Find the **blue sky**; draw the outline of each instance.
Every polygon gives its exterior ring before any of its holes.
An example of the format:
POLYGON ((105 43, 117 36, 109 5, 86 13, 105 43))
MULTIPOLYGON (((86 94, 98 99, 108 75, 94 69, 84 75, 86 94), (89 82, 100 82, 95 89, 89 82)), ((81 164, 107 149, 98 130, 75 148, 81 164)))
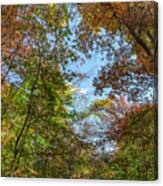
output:
MULTIPOLYGON (((102 67, 109 63, 111 66, 115 60, 119 60, 120 55, 115 56, 113 51, 117 50, 117 54, 124 46, 124 51, 122 54, 128 55, 134 61, 136 58, 136 56, 131 55, 132 48, 130 44, 125 41, 122 37, 120 33, 115 34, 114 36, 109 34, 105 29, 101 28, 101 29, 96 38, 97 39, 93 41, 92 48, 86 48, 86 51, 82 52, 78 46, 79 38, 78 40, 79 35, 77 34, 82 34, 80 29, 79 31, 79 26, 82 20, 82 18, 79 13, 74 4, 69 4, 69 9, 71 17, 69 20, 68 26, 71 32, 69 36, 64 39, 63 44, 72 51, 78 56, 77 61, 71 61, 71 59, 68 59, 68 64, 66 67, 67 72, 70 71, 79 74, 85 74, 85 78, 81 80, 75 79, 71 82, 74 87, 80 89, 79 94, 81 94, 77 100, 76 98, 75 106, 76 104, 76 109, 82 111, 85 107, 90 105, 95 99, 102 99, 106 98, 111 89, 112 88, 108 88, 104 89, 104 93, 100 96, 95 94, 95 88, 93 85, 93 78, 98 77, 98 73, 102 67), (110 48, 107 44, 103 45, 99 44, 105 41, 112 43, 110 48)), ((95 33, 91 33, 92 35, 95 33)))

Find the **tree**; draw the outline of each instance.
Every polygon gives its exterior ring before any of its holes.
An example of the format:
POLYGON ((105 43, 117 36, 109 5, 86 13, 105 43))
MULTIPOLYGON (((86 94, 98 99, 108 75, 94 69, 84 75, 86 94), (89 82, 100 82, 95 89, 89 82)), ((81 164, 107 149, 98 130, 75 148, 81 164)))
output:
MULTIPOLYGON (((63 64, 59 57, 67 50, 62 45, 63 38, 69 33, 65 27, 67 23, 67 8, 63 5, 31 5, 29 6, 14 6, 11 12, 11 20, 18 21, 20 25, 20 33, 26 36, 20 39, 20 46, 24 47, 24 41, 29 46, 31 52, 26 55, 21 50, 22 56, 15 50, 16 57, 10 58, 11 49, 15 46, 18 40, 17 39, 13 40, 14 44, 13 45, 2 43, 2 53, 4 53, 3 64, 8 70, 16 75, 16 81, 13 81, 13 76, 9 76, 9 73, 4 76, 5 78, 3 86, 2 101, 2 162, 2 176, 10 176, 8 175, 16 176, 30 177, 51 176, 58 177, 61 173, 57 171, 61 165, 64 172, 65 168, 70 169, 72 148, 74 149, 77 144, 79 149, 76 156, 80 159, 81 148, 84 146, 72 133, 71 129, 68 127, 69 121, 73 120, 73 116, 66 108, 72 104, 71 88, 64 80, 60 68, 63 64), (46 35, 50 32, 52 40, 55 40, 55 44, 53 47, 50 40, 46 35), (61 162, 54 168, 53 164, 56 160, 61 162), (70 144, 73 147, 69 149, 70 144), (59 160, 56 158, 60 155, 59 160), (54 16, 54 20, 50 19, 54 16), (28 27, 28 30, 24 29, 28 27)), ((8 15, 8 14, 6 5, 3 8, 3 23, 8 15)), ((4 29, 10 29, 10 27, 4 25, 4 29)), ((68 170, 67 176, 72 174, 68 170)), ((9 42, 11 38, 6 36, 9 42)), ((70 51, 67 55, 71 55, 70 51)), ((16 33, 12 30, 10 31, 14 33, 16 33)))
POLYGON ((23 28, 25 27, 25 25, 24 21, 18 18, 18 14, 19 16, 21 14, 16 6, 2 6, 2 34, 1 32, 2 39, 1 43, 2 47, 2 62, 3 60, 2 67, 2 86, 11 69, 15 66, 14 64, 14 60, 19 58, 19 59, 25 56, 30 52, 30 48, 23 43, 25 31, 27 31, 27 28, 23 28))
MULTIPOLYGON (((141 86, 147 85, 147 81, 151 83, 153 82, 157 84, 157 19, 157 4, 153 2, 128 2, 126 3, 105 3, 83 4, 78 4, 78 8, 83 17, 83 24, 85 24, 87 30, 99 30, 100 28, 104 28, 108 30, 111 35, 115 34, 118 30, 122 34, 123 38, 121 40, 125 39, 132 44, 133 52, 137 57, 136 63, 132 63, 130 58, 122 52, 119 53, 120 57, 119 61, 115 61, 114 65, 108 65, 103 68, 101 72, 99 72, 99 77, 94 80, 94 84, 98 93, 102 92, 103 88, 107 87, 111 87, 116 91, 120 92, 123 91, 127 93, 130 92, 130 97, 136 97, 136 94, 142 94, 141 86), (128 90, 136 86, 136 90, 128 90)), ((156 91, 154 94, 157 94, 157 86, 156 91)))
POLYGON ((128 122, 123 127, 119 124, 118 130, 110 133, 112 137, 113 134, 116 139, 119 149, 112 158, 112 164, 111 169, 113 169, 113 173, 115 178, 121 179, 146 180, 154 180, 157 176, 157 161, 156 156, 157 152, 156 147, 156 141, 155 130, 156 124, 154 118, 156 118, 155 108, 152 106, 144 105, 139 112, 134 112, 129 114, 128 118, 128 122), (116 133, 120 130, 121 132, 116 133))

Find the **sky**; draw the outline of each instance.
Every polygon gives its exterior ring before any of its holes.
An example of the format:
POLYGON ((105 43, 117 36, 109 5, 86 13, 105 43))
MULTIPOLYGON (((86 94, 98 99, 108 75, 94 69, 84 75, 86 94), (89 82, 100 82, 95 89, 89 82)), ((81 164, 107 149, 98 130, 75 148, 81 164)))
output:
MULTIPOLYGON (((83 98, 83 104, 81 104, 81 100, 76 99, 76 109, 80 111, 84 110, 85 106, 89 107, 94 100, 98 99, 102 99, 106 98, 111 89, 112 88, 105 88, 102 95, 95 95, 95 88, 93 85, 93 81, 95 77, 98 77, 98 73, 103 67, 109 63, 110 65, 114 63, 114 61, 118 60, 123 54, 130 56, 131 60, 135 61, 137 56, 131 55, 132 48, 130 44, 126 42, 118 32, 113 36, 108 33, 103 27, 101 29, 93 43, 91 48, 86 48, 86 51, 82 51, 77 47, 78 43, 78 39, 80 32, 79 28, 82 18, 80 14, 74 4, 69 4, 69 10, 72 18, 70 19, 68 24, 70 31, 71 29, 71 34, 66 39, 65 37, 64 45, 67 45, 72 51, 78 55, 77 61, 75 62, 70 59, 66 68, 68 73, 69 70, 75 73, 81 74, 85 74, 85 78, 78 80, 75 79, 69 83, 71 83, 79 90, 79 94, 81 94, 83 98), (120 55, 114 56, 113 51, 117 50, 117 53, 121 51, 124 46, 124 51, 120 57, 120 55), (112 43, 110 48, 107 43, 112 43), (106 44, 100 44, 105 41, 106 44)), ((85 45, 87 46, 87 42, 85 45)))
MULTIPOLYGON (((82 79, 77 78, 68 83, 75 88, 77 92, 74 97, 74 105, 76 112, 82 112, 92 104, 96 100, 103 99, 107 97, 109 92, 110 92, 111 88, 105 89, 103 95, 95 95, 95 88, 93 85, 93 81, 95 77, 98 77, 98 74, 101 69, 108 64, 112 65, 117 58, 113 53, 113 51, 117 50, 117 54, 124 46, 125 51, 121 54, 129 55, 131 60, 136 60, 135 56, 131 55, 131 49, 132 51, 131 45, 124 40, 118 32, 114 37, 109 34, 106 30, 102 28, 93 42, 91 49, 89 46, 87 49, 87 41, 84 41, 84 45, 86 48, 86 50, 83 51, 78 48, 78 42, 79 42, 78 38, 80 33, 79 26, 82 20, 82 18, 77 10, 74 5, 70 4, 69 9, 71 16, 72 14, 72 19, 70 19, 68 24, 71 34, 63 42, 63 44, 73 51, 78 57, 75 62, 68 58, 68 63, 66 67, 66 71, 68 72, 70 71, 79 74, 85 74, 84 78, 82 79), (108 47, 108 43, 112 43, 111 47, 108 47), (101 43, 105 41, 106 45, 101 43)), ((77 134, 79 135, 84 142, 90 143, 95 146, 97 154, 107 154, 111 152, 116 149, 115 142, 108 139, 107 132, 109 128, 110 123, 104 122, 95 114, 97 113, 92 113, 82 120, 75 122, 72 126, 77 134), (86 133, 85 130, 89 130, 86 133)), ((121 55, 117 55, 118 57, 121 55)))
MULTIPOLYGON (((132 46, 124 39, 122 35, 118 32, 114 35, 111 34, 103 28, 94 36, 95 33, 90 33, 90 37, 93 37, 94 39, 91 44, 91 47, 87 47, 90 41, 83 41, 83 43, 79 40, 79 35, 84 33, 80 29, 80 25, 82 18, 80 14, 74 4, 70 4, 68 5, 70 16, 67 27, 70 29, 70 34, 63 39, 62 44, 67 50, 71 50, 77 57, 75 62, 70 58, 67 59, 68 63, 65 70, 67 72, 74 72, 75 74, 79 74, 84 75, 80 80, 78 76, 71 81, 64 80, 68 83, 78 92, 74 95, 74 107, 77 113, 83 112, 86 109, 96 100, 103 99, 107 97, 111 89, 112 88, 105 88, 102 95, 95 95, 95 87, 93 86, 93 82, 94 78, 98 77, 99 71, 104 67, 109 64, 110 66, 116 61, 120 60, 123 55, 127 56, 131 63, 134 63, 136 60, 136 56, 132 54, 132 46), (83 44, 84 51, 80 48, 83 44), (111 45, 108 44, 111 43, 111 45)), ((89 134, 85 136, 83 140, 89 143, 96 144, 96 148, 98 153, 107 153, 112 152, 115 148, 115 144, 107 139, 106 133, 109 129, 109 123, 104 123, 98 118, 94 112, 81 121, 74 123, 73 126, 76 133, 82 137, 83 132, 89 125, 89 134), (105 139, 105 143, 101 145, 97 145, 100 141, 105 139), (84 124, 87 123, 87 126, 84 124)), ((9 75, 10 82, 16 83, 20 84, 21 80, 17 74, 10 72, 9 75)), ((51 44, 51 51, 56 45, 56 39, 54 34, 47 33, 47 37, 51 44)), ((61 66, 61 73, 63 70, 61 66)))

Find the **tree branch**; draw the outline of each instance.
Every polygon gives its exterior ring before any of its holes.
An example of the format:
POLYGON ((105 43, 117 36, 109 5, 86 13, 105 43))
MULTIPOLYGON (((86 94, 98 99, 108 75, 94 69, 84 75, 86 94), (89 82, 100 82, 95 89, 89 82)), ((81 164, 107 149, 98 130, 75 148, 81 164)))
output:
POLYGON ((111 7, 113 12, 113 16, 121 23, 124 24, 127 29, 128 29, 130 33, 136 41, 145 51, 147 55, 151 55, 151 52, 147 45, 145 43, 134 31, 125 21, 124 19, 120 19, 117 15, 115 11, 113 6, 110 4, 110 8, 111 7))

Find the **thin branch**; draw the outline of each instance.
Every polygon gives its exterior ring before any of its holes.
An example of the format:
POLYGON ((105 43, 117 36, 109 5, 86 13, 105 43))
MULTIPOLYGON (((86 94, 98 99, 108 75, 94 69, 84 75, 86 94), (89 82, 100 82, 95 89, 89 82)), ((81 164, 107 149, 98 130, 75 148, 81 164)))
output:
POLYGON ((39 64, 38 69, 35 80, 34 80, 31 90, 31 94, 29 98, 29 102, 30 101, 27 106, 27 113, 26 117, 24 121, 24 123, 18 136, 17 137, 15 144, 14 156, 13 161, 12 172, 16 170, 18 168, 14 165, 16 165, 16 159, 22 148, 22 145, 19 145, 20 140, 22 137, 25 129, 28 125, 28 122, 30 117, 31 105, 31 100, 33 95, 34 89, 35 91, 35 86, 38 80, 41 66, 41 59, 40 48, 38 45, 39 60, 39 64))

